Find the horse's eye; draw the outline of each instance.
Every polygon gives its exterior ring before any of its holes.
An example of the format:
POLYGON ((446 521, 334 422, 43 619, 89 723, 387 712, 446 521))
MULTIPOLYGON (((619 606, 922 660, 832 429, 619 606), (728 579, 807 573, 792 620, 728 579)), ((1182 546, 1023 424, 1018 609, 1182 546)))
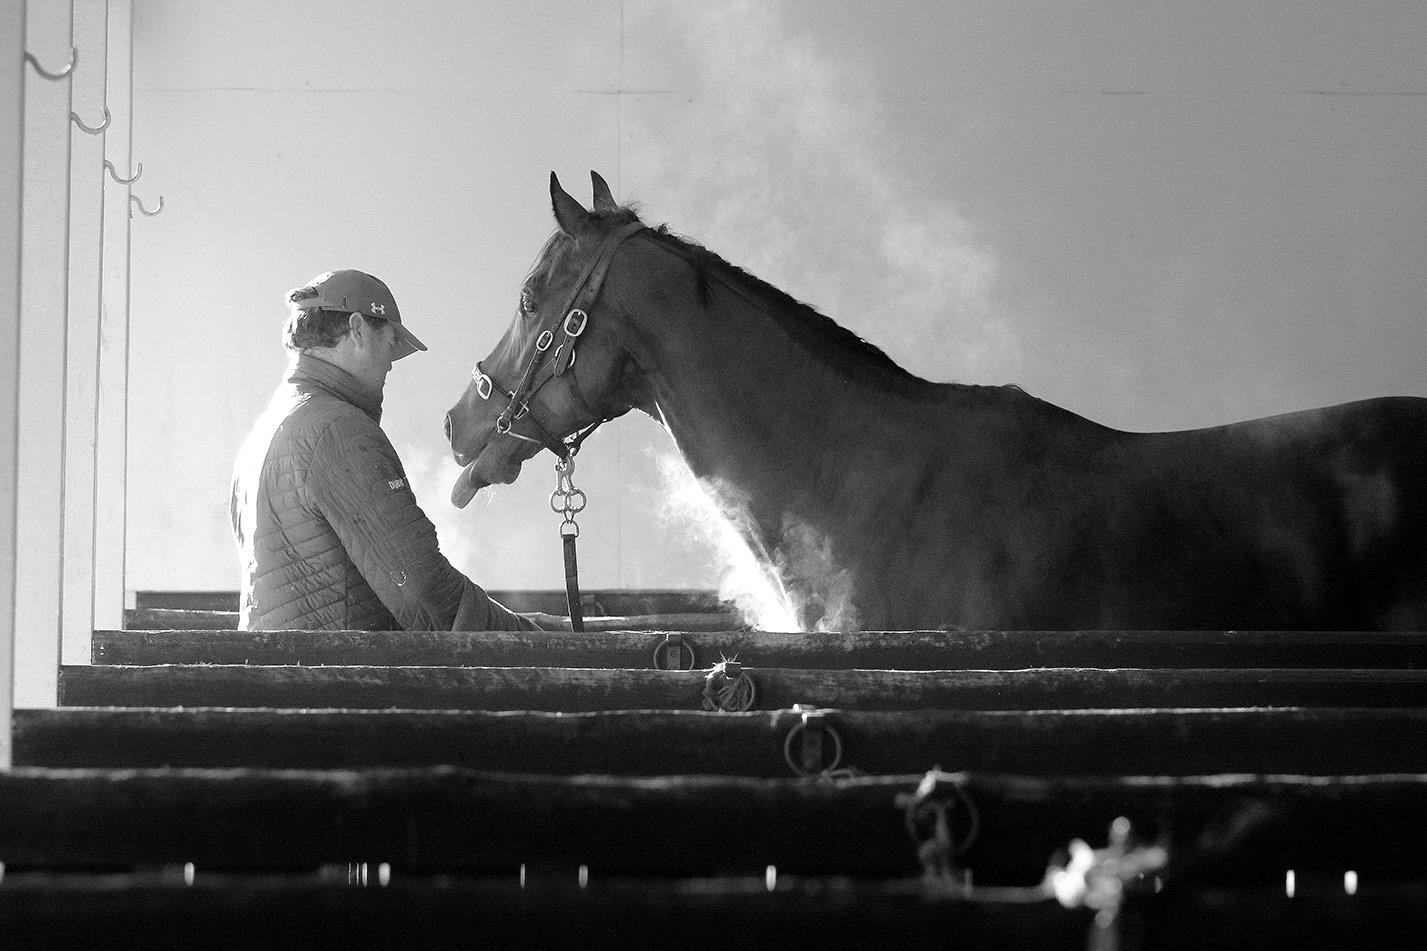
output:
POLYGON ((520 307, 521 313, 527 316, 532 315, 536 312, 537 308, 535 301, 531 294, 526 291, 522 291, 520 298, 520 307))

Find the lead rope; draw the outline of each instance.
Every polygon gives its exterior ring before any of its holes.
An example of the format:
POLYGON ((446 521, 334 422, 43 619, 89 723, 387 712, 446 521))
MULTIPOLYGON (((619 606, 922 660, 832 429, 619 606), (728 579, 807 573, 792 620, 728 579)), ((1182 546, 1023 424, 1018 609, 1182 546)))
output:
POLYGON ((584 623, 578 577, 576 542, 579 533, 579 527, 574 516, 583 511, 587 501, 585 493, 573 485, 574 452, 564 458, 556 460, 557 487, 551 494, 549 502, 552 511, 564 517, 559 530, 562 537, 567 601, 567 607, 573 632, 584 632, 584 623))

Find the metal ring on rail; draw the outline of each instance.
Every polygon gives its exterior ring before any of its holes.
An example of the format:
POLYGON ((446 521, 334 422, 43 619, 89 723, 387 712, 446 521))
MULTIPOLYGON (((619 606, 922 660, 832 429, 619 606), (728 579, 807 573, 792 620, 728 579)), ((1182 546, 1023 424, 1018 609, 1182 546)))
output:
POLYGON ((952 857, 961 855, 968 850, 978 837, 980 822, 979 812, 973 800, 952 775, 934 768, 925 774, 914 793, 898 795, 896 803, 905 809, 905 823, 909 836, 917 846, 921 860, 930 873, 934 859, 944 864, 952 857), (963 805, 967 820, 967 828, 958 845, 952 832, 950 814, 959 803, 963 805), (930 834, 922 835, 920 831, 930 821, 930 834))
POLYGON ((840 735, 832 725, 825 722, 825 714, 821 711, 798 704, 792 710, 802 714, 800 722, 794 725, 785 738, 784 747, 785 760, 794 774, 801 777, 826 775, 836 770, 842 759, 843 747, 840 735), (823 765, 823 735, 831 739, 833 751, 831 761, 823 765), (798 757, 794 756, 794 741, 800 736, 805 736, 805 744, 798 757), (817 765, 813 766, 810 758, 816 760, 817 765))
POLYGON ((704 709, 725 712, 743 712, 752 708, 756 698, 756 687, 753 680, 737 661, 724 661, 711 667, 705 679, 702 705, 704 709))
POLYGON ((692 670, 697 666, 694 645, 681 635, 666 634, 665 639, 654 647, 652 659, 653 668, 663 670, 692 670), (674 655, 679 661, 679 665, 675 666, 669 656, 671 652, 678 652, 674 655), (689 666, 681 665, 686 657, 689 666))

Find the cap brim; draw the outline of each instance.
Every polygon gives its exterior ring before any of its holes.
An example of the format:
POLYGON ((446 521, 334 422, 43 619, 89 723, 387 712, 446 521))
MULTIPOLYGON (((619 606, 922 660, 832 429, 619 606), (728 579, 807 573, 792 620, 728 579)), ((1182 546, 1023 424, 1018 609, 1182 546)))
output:
POLYGON ((401 344, 401 352, 392 360, 398 360, 410 355, 415 352, 428 350, 427 346, 423 343, 400 323, 390 322, 401 344))

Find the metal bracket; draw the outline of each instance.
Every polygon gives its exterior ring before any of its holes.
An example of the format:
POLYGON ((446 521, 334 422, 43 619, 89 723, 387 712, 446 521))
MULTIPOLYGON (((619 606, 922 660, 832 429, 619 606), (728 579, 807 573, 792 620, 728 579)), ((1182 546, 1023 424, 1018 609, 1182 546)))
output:
POLYGON ((785 760, 795 775, 802 777, 827 774, 837 769, 842 760, 843 746, 840 734, 830 723, 827 712, 806 704, 795 704, 791 711, 800 715, 800 722, 794 725, 785 738, 784 749, 785 760), (829 745, 832 751, 830 761, 824 763, 829 745))
POLYGON ((655 647, 652 660, 655 669, 666 670, 693 670, 696 666, 696 656, 693 644, 679 634, 666 633, 665 639, 655 647))

